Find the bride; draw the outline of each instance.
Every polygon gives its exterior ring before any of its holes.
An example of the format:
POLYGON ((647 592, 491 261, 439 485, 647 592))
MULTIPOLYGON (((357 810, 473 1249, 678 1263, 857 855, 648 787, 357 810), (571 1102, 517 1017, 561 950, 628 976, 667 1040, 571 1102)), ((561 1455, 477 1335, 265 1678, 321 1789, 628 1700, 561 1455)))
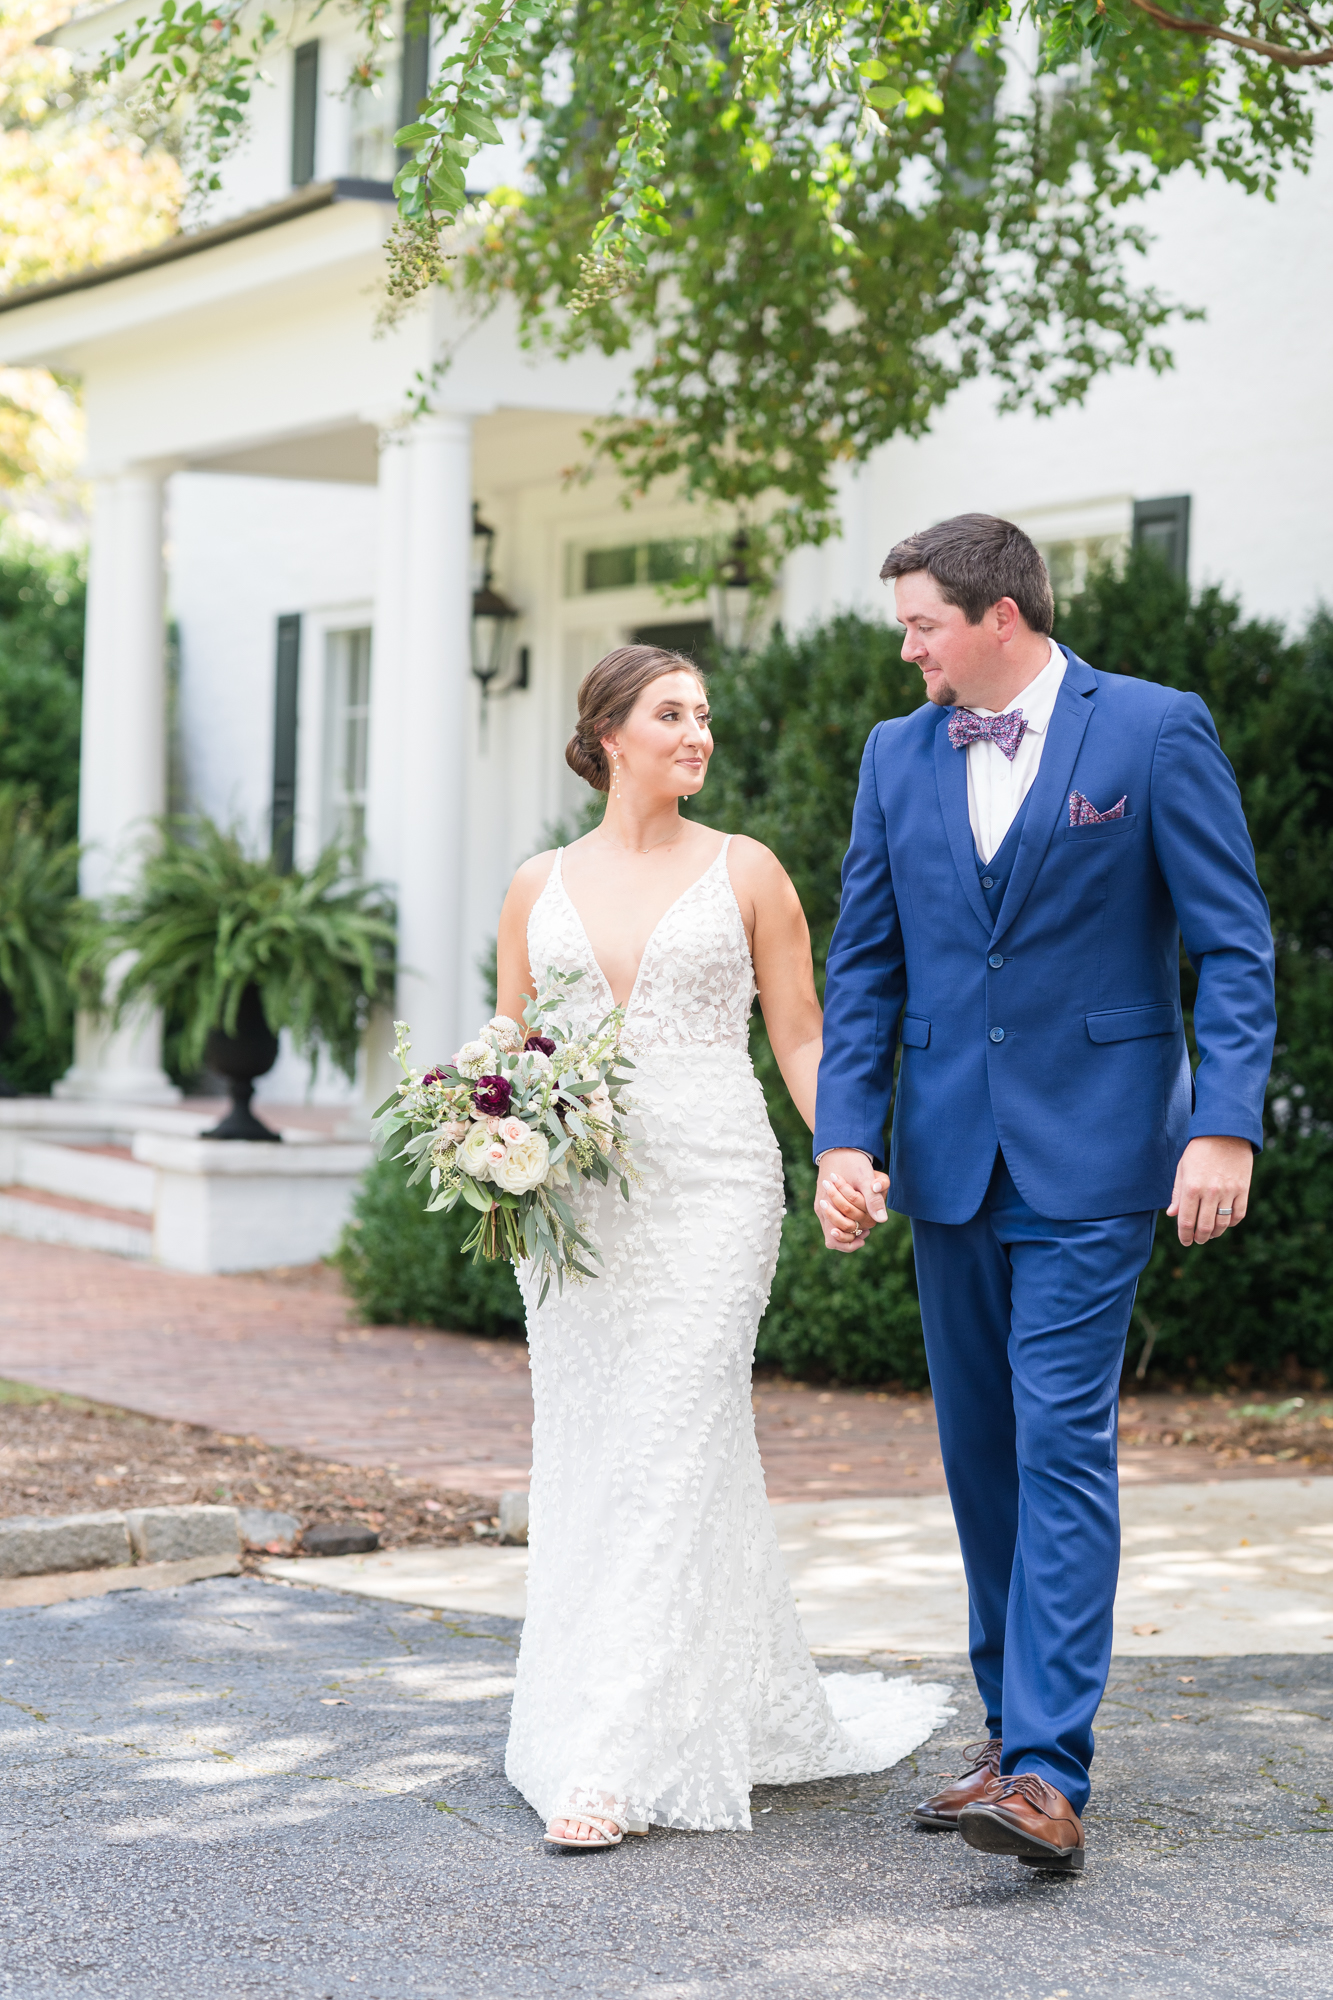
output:
MULTIPOLYGON (((605 1848, 654 1824, 693 1829, 748 1829, 750 1787, 883 1769, 922 1741, 942 1718, 942 1688, 816 1671, 800 1628, 768 1507, 753 1426, 750 1379, 755 1336, 776 1263, 783 1210, 782 1164, 746 1047, 756 981, 773 1054, 801 1115, 812 1125, 822 1033, 806 923, 791 881, 766 847, 680 817, 679 800, 701 791, 713 749, 705 686, 683 657, 642 644, 613 651, 584 677, 568 764, 609 800, 600 826, 567 848, 539 855, 517 870, 500 918, 498 1010, 516 1019, 548 967, 583 974, 569 1001, 576 1028, 623 1007, 636 1159, 645 1183, 625 1202, 617 1186, 584 1188, 581 1213, 603 1257, 597 1277, 536 1302, 536 1286, 525 1285, 534 1403, 528 1599, 506 1762, 507 1776, 544 1818, 553 1848, 605 1848)), ((849 1239, 862 1226, 850 1205, 832 1224, 849 1239)))

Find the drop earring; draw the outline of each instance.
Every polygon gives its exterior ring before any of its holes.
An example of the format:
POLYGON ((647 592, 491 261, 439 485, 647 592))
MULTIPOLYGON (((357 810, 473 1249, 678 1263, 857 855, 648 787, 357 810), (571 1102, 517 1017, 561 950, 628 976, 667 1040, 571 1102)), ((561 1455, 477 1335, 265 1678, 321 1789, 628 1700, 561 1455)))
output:
POLYGON ((620 791, 619 778, 618 751, 610 751, 612 770, 611 796, 618 796, 620 791))

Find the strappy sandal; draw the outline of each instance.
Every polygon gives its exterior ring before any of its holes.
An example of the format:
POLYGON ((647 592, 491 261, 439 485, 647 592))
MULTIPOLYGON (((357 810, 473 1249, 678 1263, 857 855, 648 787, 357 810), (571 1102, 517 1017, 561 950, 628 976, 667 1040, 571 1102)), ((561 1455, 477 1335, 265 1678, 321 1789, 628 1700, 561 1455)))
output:
POLYGON ((553 1836, 549 1826, 544 1835, 544 1843, 548 1849, 559 1852, 585 1852, 612 1848, 621 1844, 624 1836, 622 1828, 617 1821, 609 1817, 585 1811, 558 1814, 550 1824, 554 1824, 558 1820, 584 1824, 601 1831, 602 1838, 580 1839, 553 1836))

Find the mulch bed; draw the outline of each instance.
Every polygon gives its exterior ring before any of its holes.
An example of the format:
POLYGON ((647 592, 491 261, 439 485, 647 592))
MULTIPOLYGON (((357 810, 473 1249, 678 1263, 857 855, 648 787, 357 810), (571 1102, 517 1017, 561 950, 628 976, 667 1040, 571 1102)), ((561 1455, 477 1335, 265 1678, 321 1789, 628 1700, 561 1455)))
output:
POLYGON ((1294 1463, 1316 1469, 1333 1467, 1333 1402, 1312 1393, 1264 1402, 1224 1396, 1167 1396, 1158 1393, 1124 1399, 1120 1415, 1120 1441, 1126 1445, 1200 1446, 1225 1464, 1249 1461, 1258 1464, 1294 1463))
POLYGON ((471 1541, 498 1533, 494 1499, 449 1491, 379 1468, 350 1467, 182 1422, 170 1422, 0 1380, 0 1515, 49 1515, 150 1505, 211 1503, 261 1507, 292 1513, 306 1528, 317 1522, 353 1522, 375 1529, 384 1548, 471 1541))

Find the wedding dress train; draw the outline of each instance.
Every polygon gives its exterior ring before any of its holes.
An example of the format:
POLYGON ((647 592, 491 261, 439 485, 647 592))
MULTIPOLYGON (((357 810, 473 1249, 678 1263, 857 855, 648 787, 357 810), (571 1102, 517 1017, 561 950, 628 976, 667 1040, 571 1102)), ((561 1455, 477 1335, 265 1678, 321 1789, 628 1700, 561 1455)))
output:
MULTIPOLYGON (((727 841, 711 865, 666 912, 649 939, 624 1019, 642 1189, 588 1189, 581 1199, 604 1262, 597 1278, 536 1303, 536 1283, 525 1281, 534 1402, 528 1599, 506 1763, 507 1775, 544 1819, 585 1811, 688 1829, 748 1829, 750 1787, 886 1768, 924 1740, 946 1715, 946 1688, 864 1674, 819 1676, 802 1635, 767 1501, 753 1424, 750 1375, 755 1336, 776 1263, 783 1206, 780 1156, 748 1054, 748 1024, 755 988, 747 939, 727 870, 727 841)), ((559 852, 528 926, 529 959, 539 981, 548 967, 583 973, 567 1009, 575 1025, 599 1021, 614 1001, 563 882, 559 852)))

